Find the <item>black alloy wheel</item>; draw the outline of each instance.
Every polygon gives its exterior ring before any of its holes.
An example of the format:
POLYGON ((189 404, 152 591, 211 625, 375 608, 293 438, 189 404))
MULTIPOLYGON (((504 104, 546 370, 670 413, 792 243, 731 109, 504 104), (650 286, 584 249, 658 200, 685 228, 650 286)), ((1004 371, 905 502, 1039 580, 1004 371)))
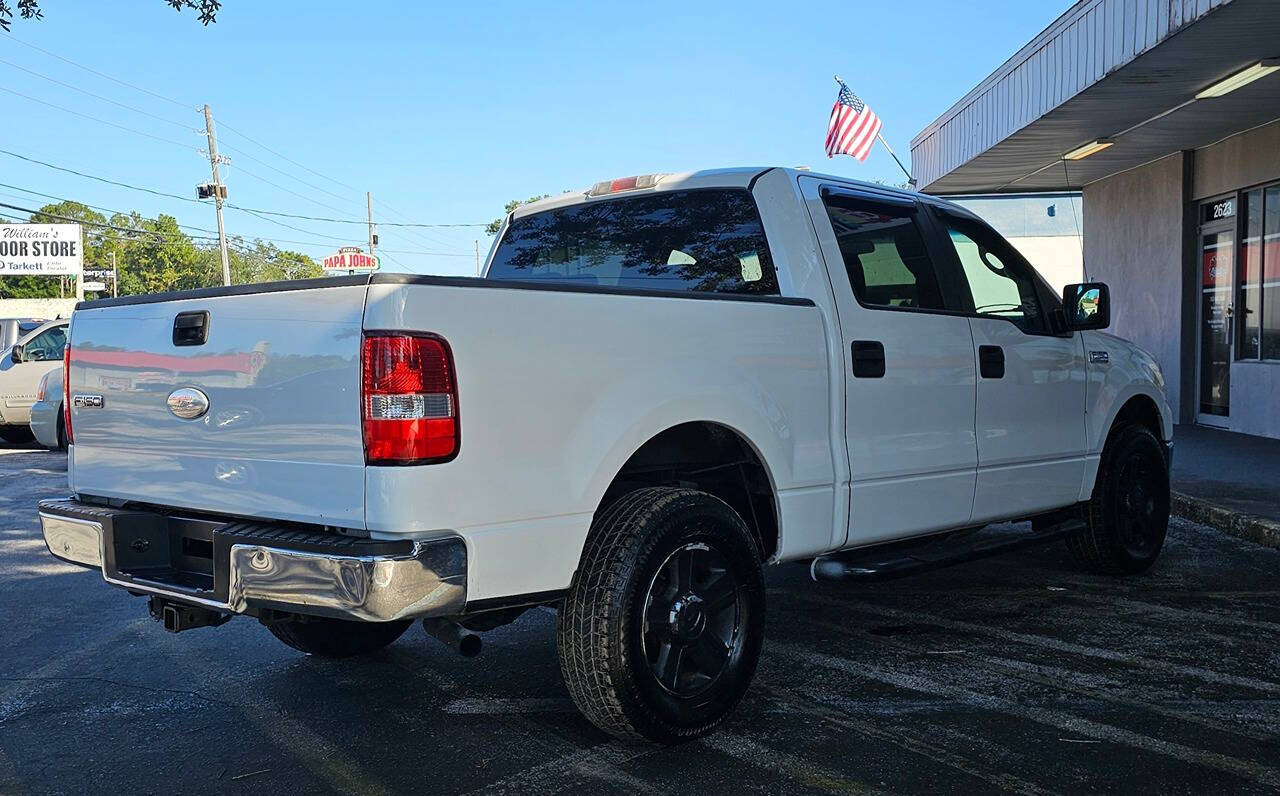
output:
POLYGON ((1092 497, 1080 507, 1085 527, 1067 538, 1068 549, 1077 562, 1094 571, 1108 574, 1131 575, 1144 571, 1156 561, 1162 549, 1167 532, 1170 510, 1170 491, 1168 462, 1164 446, 1150 429, 1135 423, 1113 428, 1103 451, 1092 497))
POLYGON ((1136 558, 1146 558, 1156 552, 1162 543, 1168 515, 1168 480, 1161 461, 1153 461, 1149 451, 1128 457, 1119 467, 1116 514, 1118 536, 1127 553, 1136 558))
POLYGON ((742 623, 745 613, 740 585, 723 554, 706 543, 699 541, 686 543, 672 552, 658 569, 649 585, 644 607, 642 649, 650 670, 660 686, 678 698, 694 697, 711 687, 742 651, 744 636, 742 623))
POLYGON ((599 512, 589 533, 579 566, 558 615, 557 642, 562 673, 573 701, 597 727, 616 736, 668 744, 688 741, 713 731, 744 697, 754 673, 763 640, 765 601, 760 545, 739 515, 726 502, 706 493, 678 487, 645 487, 627 493, 599 512))

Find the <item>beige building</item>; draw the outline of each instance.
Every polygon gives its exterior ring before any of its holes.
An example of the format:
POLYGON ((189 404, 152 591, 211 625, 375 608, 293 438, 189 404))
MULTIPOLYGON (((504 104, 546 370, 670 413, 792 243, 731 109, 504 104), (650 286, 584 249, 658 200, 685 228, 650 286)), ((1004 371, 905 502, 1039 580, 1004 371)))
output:
POLYGON ((1011 193, 1082 190, 1084 254, 1085 273, 1112 285, 1113 332, 1138 342, 1160 361, 1178 420, 1280 439, 1280 3, 1275 0, 1080 0, 918 135, 912 141, 912 165, 923 191, 936 194, 1011 193))

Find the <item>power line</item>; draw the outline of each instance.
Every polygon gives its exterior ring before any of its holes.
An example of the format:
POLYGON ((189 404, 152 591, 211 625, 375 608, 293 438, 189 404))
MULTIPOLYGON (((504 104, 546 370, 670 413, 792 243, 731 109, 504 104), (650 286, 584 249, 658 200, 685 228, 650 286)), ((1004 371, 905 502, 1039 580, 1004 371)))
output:
POLYGON ((196 107, 114 77, 78 63, 58 54, 8 35, 4 38, 8 40, 37 51, 100 77, 186 109, 199 111, 196 107))
MULTIPOLYGON (((259 164, 288 178, 296 181, 312 189, 344 201, 352 201, 348 198, 323 188, 275 167, 268 163, 244 152, 240 149, 223 143, 221 148, 236 153, 240 156, 259 164)), ((342 212, 342 210, 317 202, 322 206, 342 212)), ((316 201, 311 199, 307 200, 316 201)))
MULTIPOLYGON (((90 209, 122 216, 129 216, 133 213, 111 208, 90 204, 5 183, 0 183, 0 188, 7 188, 36 196, 61 202, 74 202, 90 209)), ((314 240, 309 241, 252 236, 252 240, 275 244, 286 244, 331 249, 333 244, 314 240)), ((186 235, 193 239, 216 241, 216 230, 180 223, 175 220, 175 224, 181 229, 209 233, 205 235, 186 235)), ((389 250, 395 253, 434 256, 467 256, 462 254, 424 250, 389 250)), ((60 216, 41 210, 23 210, 27 212, 70 221, 87 225, 97 225, 101 223, 60 216)), ((346 242, 348 238, 334 238, 300 228, 284 225, 291 229, 308 234, 346 242)), ((110 225, 104 225, 115 229, 126 230, 148 234, 161 234, 154 232, 110 225)), ((234 235, 228 241, 241 240, 250 240, 245 235, 234 235)), ((279 224, 271 219, 265 218, 261 220, 279 224)), ((388 258, 397 263, 395 258, 388 258)))
POLYGON ((0 59, 0 63, 80 93, 134 112, 162 122, 176 126, 189 131, 193 131, 190 125, 184 124, 149 112, 131 105, 111 99, 79 87, 48 76, 14 63, 0 59))
POLYGON ((59 171, 111 185, 147 193, 154 195, 197 204, 201 204, 198 200, 188 197, 133 185, 89 174, 15 153, 1 148, 0 153, 8 155, 30 163, 41 165, 59 171))
POLYGON ((314 175, 330 181, 339 186, 354 191, 359 191, 359 189, 316 171, 274 150, 259 142, 240 131, 228 125, 224 122, 220 122, 225 129, 241 137, 268 152, 314 175))
POLYGON ((307 234, 338 241, 349 243, 351 239, 347 237, 332 236, 296 227, 261 214, 257 211, 241 208, 237 208, 264 221, 307 234))
MULTIPOLYGON (((185 109, 199 112, 200 108, 110 75, 9 35, 7 39, 94 75, 185 109)), ((187 126, 136 107, 107 98, 7 61, 0 61, 12 67, 87 95, 163 122, 183 128, 187 126)), ((187 148, 189 145, 137 130, 0 87, 10 93, 47 106, 138 135, 187 148)), ((358 189, 306 166, 265 145, 239 130, 220 121, 223 128, 285 161, 311 174, 353 191, 358 189)), ((329 218, 240 207, 227 203, 229 208, 268 215, 327 223, 367 224, 367 220, 329 218)), ((10 152, 4 152, 16 157, 110 184, 186 201, 196 201, 189 198, 92 176, 20 156, 10 152)), ((237 152, 244 157, 313 189, 345 201, 346 197, 324 189, 237 149, 224 144, 224 148, 237 152)), ((438 228, 483 228, 486 223, 459 223, 443 224, 378 222, 383 227, 427 229, 438 228)), ((246 170, 240 169, 250 176, 276 188, 337 212, 342 210, 284 188, 246 170)), ((421 238, 422 242, 449 245, 445 240, 421 238)), ((408 217, 380 201, 382 206, 402 218, 408 217)))
MULTIPOLYGON (((253 179, 257 180, 281 191, 317 205, 338 212, 343 212, 342 208, 338 208, 287 188, 269 180, 244 168, 239 168, 239 172, 253 179)), ((232 206, 228 202, 228 206, 232 206)))
MULTIPOLYGON (((0 203, 0 208, 4 208, 27 213, 32 216, 36 215, 82 225, 89 226, 127 233, 133 235, 152 235, 167 240, 166 234, 160 231, 124 227, 103 222, 97 222, 51 213, 41 210, 36 210, 6 203, 0 203)), ((189 239, 203 238, 205 236, 192 236, 181 233, 189 239)))
MULTIPOLYGON (((16 153, 0 147, 0 154, 4 154, 24 161, 106 184, 191 203, 204 205, 201 201, 189 197, 135 185, 90 174, 16 153)), ((359 220, 321 217, 244 207, 228 203, 226 207, 244 211, 279 217, 330 223, 339 223, 367 225, 367 220, 359 220)), ((487 226, 484 224, 453 223, 439 224, 379 222, 380 226, 412 228, 458 228, 487 226)))
POLYGON ((187 149, 195 149, 190 144, 176 141, 122 125, 30 96, 6 87, 0 86, 0 90, 42 105, 48 106, 57 110, 87 119, 140 136, 170 144, 187 149))

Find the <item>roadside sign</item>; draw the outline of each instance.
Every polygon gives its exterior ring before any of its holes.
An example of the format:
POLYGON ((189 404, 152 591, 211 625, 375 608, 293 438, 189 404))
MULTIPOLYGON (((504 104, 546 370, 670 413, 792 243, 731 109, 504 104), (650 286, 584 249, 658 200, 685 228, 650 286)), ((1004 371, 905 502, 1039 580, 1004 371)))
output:
POLYGON ((369 272, 378 270, 380 265, 377 257, 366 254, 356 247, 345 247, 339 251, 323 258, 322 267, 326 272, 369 272))
POLYGON ((106 290, 106 285, 104 282, 96 281, 84 282, 83 289, 87 292, 102 292, 106 290))
POLYGON ((79 275, 83 268, 83 257, 81 227, 77 224, 0 224, 0 275, 9 276, 48 275, 79 275))

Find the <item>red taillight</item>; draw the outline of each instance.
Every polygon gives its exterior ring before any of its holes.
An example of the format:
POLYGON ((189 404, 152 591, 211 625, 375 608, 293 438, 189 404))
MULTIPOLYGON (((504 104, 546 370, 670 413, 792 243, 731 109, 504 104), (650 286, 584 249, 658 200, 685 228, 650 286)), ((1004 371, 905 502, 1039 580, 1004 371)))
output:
POLYGON ((71 418, 70 379, 71 345, 69 340, 64 347, 63 398, 63 407, 65 440, 68 445, 73 444, 72 422, 71 418))
POLYGON ((457 387, 450 348, 443 339, 435 336, 377 333, 364 337, 362 356, 362 407, 365 456, 367 464, 422 464, 450 460, 457 454, 460 440, 457 387))

